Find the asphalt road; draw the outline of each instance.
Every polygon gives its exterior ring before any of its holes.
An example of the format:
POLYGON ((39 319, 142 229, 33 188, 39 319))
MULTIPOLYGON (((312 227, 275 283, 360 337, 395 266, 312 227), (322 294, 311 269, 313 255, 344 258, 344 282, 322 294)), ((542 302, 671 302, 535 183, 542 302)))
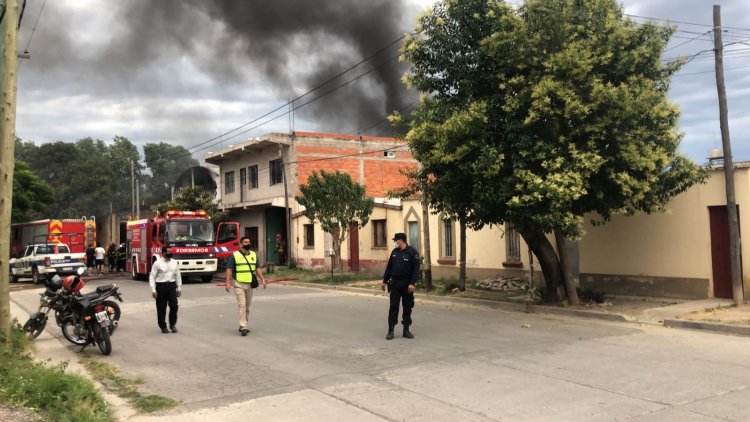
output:
MULTIPOLYGON (((235 297, 214 284, 190 283, 183 286, 177 334, 162 334, 156 325, 155 309, 147 283, 117 278, 125 300, 120 328, 113 337, 113 354, 103 358, 119 366, 125 377, 145 379, 142 391, 181 400, 183 404, 163 417, 138 417, 130 420, 301 421, 492 421, 750 421, 750 342, 748 338, 572 318, 521 314, 461 305, 417 301, 414 312, 413 341, 400 337, 400 328, 394 341, 386 341, 387 298, 278 285, 256 290, 251 310, 250 335, 239 337, 235 297)), ((29 312, 36 306, 38 289, 12 292, 11 299, 29 312)), ((90 281, 85 290, 113 281, 99 278, 90 281)), ((62 338, 54 324, 47 331, 62 338)))

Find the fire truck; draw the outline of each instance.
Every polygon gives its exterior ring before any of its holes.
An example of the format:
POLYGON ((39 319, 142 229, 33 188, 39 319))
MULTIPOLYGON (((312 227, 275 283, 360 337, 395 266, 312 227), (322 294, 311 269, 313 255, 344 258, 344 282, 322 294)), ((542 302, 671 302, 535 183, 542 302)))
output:
POLYGON ((11 256, 17 256, 19 252, 23 251, 28 244, 36 243, 68 244, 71 253, 84 253, 87 246, 96 242, 96 223, 94 217, 90 219, 83 217, 79 219, 48 219, 12 224, 11 231, 11 256))
POLYGON ((176 261, 183 277, 198 276, 204 282, 210 282, 217 270, 218 260, 237 249, 239 242, 239 222, 224 222, 219 224, 217 237, 213 223, 205 211, 185 211, 171 210, 162 215, 158 215, 152 219, 142 219, 127 222, 127 250, 129 259, 126 264, 126 269, 131 272, 133 279, 147 279, 154 262, 161 257, 162 246, 170 247, 173 254, 172 259, 176 261))

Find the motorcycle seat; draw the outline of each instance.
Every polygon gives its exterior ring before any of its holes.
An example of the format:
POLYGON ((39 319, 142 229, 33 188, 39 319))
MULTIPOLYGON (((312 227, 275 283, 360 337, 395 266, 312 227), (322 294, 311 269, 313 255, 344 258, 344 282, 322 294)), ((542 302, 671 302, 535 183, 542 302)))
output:
POLYGON ((116 287, 115 286, 114 284, 108 284, 110 285, 99 286, 96 288, 96 292, 99 293, 104 293, 112 290, 116 287))

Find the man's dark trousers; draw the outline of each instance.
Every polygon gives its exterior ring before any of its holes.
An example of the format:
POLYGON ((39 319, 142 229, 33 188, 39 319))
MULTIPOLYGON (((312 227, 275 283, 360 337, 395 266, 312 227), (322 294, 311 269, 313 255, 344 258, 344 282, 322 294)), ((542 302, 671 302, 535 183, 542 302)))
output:
POLYGON ((405 282, 397 282, 391 281, 390 286, 390 304, 388 321, 389 325, 389 329, 396 326, 398 321, 399 303, 401 302, 403 307, 402 320, 403 325, 406 327, 410 326, 412 322, 411 315, 414 304, 414 294, 409 292, 408 289, 409 284, 405 282))
POLYGON ((177 322, 177 315, 178 307, 176 283, 172 282, 165 282, 155 284, 157 295, 156 301, 157 313, 157 322, 160 328, 167 328, 165 322, 166 310, 168 304, 170 309, 169 316, 169 326, 174 327, 177 322))

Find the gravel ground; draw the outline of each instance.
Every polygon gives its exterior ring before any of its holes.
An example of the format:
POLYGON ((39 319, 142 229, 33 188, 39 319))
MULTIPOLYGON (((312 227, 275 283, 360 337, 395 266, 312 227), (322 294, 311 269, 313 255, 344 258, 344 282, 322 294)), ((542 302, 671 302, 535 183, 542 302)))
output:
POLYGON ((30 410, 23 408, 14 408, 5 406, 0 404, 0 421, 28 422, 40 422, 43 420, 41 416, 30 410))

